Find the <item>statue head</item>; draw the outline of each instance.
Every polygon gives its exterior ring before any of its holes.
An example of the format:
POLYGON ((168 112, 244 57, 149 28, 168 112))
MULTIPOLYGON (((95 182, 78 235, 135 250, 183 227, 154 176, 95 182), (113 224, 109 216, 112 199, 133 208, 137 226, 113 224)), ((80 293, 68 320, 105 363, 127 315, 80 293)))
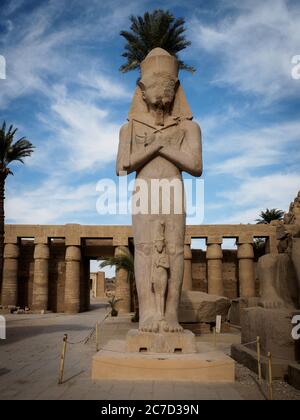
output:
POLYGON ((141 90, 143 99, 149 108, 157 112, 159 115, 169 111, 174 101, 177 89, 179 84, 178 77, 178 63, 175 57, 171 56, 168 52, 160 48, 154 48, 147 56, 141 64, 141 78, 138 84, 141 90))
POLYGON ((154 48, 141 63, 141 78, 136 89, 128 116, 129 120, 137 118, 140 119, 143 114, 148 114, 150 110, 155 112, 157 125, 163 125, 164 114, 169 114, 175 118, 192 119, 192 114, 181 86, 178 79, 178 63, 177 59, 161 48, 154 48))
POLYGON ((155 110, 163 110, 168 111, 173 103, 178 85, 179 84, 178 79, 171 74, 164 72, 160 72, 158 73, 154 73, 143 78, 138 82, 142 92, 142 96, 144 100, 148 106, 155 110))
POLYGON ((165 223, 162 221, 160 221, 157 228, 157 231, 154 243, 155 249, 160 253, 162 253, 165 247, 165 223))
POLYGON ((155 247, 158 253, 162 253, 165 247, 165 243, 162 239, 161 241, 156 241, 155 243, 155 247))

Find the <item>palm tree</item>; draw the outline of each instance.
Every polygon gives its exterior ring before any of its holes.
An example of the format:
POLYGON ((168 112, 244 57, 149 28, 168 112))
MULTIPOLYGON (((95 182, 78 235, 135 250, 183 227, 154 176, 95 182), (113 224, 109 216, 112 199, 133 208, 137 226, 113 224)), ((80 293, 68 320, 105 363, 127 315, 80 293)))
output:
POLYGON ((284 212, 284 211, 277 209, 266 209, 266 211, 262 211, 260 214, 260 218, 258 219, 256 219, 257 224, 270 224, 271 222, 276 220, 279 221, 283 220, 284 212))
POLYGON ((100 264, 100 268, 110 267, 115 266, 117 271, 120 269, 123 269, 127 271, 128 275, 127 279, 130 284, 131 290, 133 297, 133 305, 135 314, 134 319, 138 319, 138 302, 134 271, 134 257, 126 247, 122 247, 123 252, 116 256, 103 258, 98 259, 104 260, 100 264))
MULTIPOLYGON (((152 49, 158 47, 163 48, 178 59, 178 53, 182 50, 191 45, 191 42, 186 40, 184 34, 185 30, 184 26, 185 22, 184 18, 175 18, 171 12, 157 9, 150 13, 146 12, 143 16, 131 16, 130 19, 131 22, 130 31, 121 30, 120 35, 125 38, 127 42, 124 47, 125 51, 122 55, 128 61, 120 67, 120 71, 124 73, 135 69, 139 68, 141 63, 152 49)), ((179 69, 187 70, 191 72, 195 72, 195 68, 187 65, 179 59, 179 69)))
POLYGON ((17 129, 11 125, 6 131, 6 124, 4 121, 2 127, 0 130, 0 275, 2 280, 3 264, 4 234, 5 215, 4 210, 5 188, 6 179, 8 175, 14 175, 10 168, 10 164, 17 161, 23 163, 24 163, 24 158, 30 156, 34 149, 34 145, 24 137, 14 142, 17 129))

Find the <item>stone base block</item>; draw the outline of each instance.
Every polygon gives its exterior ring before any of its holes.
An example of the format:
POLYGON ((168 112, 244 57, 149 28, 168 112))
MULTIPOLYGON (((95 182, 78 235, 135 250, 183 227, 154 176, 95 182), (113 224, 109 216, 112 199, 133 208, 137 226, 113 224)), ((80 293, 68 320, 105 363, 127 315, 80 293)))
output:
POLYGON ((127 335, 126 342, 126 352, 132 352, 139 353, 143 352, 152 353, 196 353, 196 346, 195 335, 191 331, 185 330, 181 333, 155 333, 141 332, 137 330, 130 330, 127 335))
MULTIPOLYGON (((233 344, 231 347, 231 357, 239 363, 247 367, 254 372, 258 373, 257 355, 256 351, 252 350, 241 344, 233 344)), ((288 366, 290 361, 284 359, 272 358, 272 367, 273 379, 282 380, 286 378, 288 373, 288 366)), ((265 356, 261 356, 262 375, 264 379, 268 379, 268 360, 265 356)))
POLYGON ((288 383, 295 388, 300 390, 300 364, 298 363, 293 363, 288 366, 288 383))
MULTIPOLYGON (((293 313, 285 310, 274 310, 258 307, 254 308, 249 308, 242 311, 241 321, 242 333, 242 344, 249 343, 256 340, 258 335, 260 338, 262 355, 266 356, 270 351, 274 359, 284 359, 291 362, 294 361, 298 361, 300 353, 299 351, 300 341, 293 340, 292 335, 293 326, 292 321, 293 313)), ((256 350, 256 345, 253 343, 253 347, 249 346, 252 350, 256 350)))
POLYGON ((107 348, 100 351, 93 357, 92 368, 92 379, 97 380, 154 381, 174 381, 204 383, 233 383, 235 379, 235 368, 234 361, 223 353, 216 351, 212 351, 200 353, 182 354, 171 354, 129 353, 125 352, 125 341, 116 340, 108 343, 107 348))
MULTIPOLYGON (((182 327, 183 327, 188 330, 195 334, 196 336, 200 336, 205 334, 209 334, 213 332, 213 327, 216 323, 200 323, 194 322, 196 323, 181 323, 182 327)), ((222 322, 221 327, 221 333, 230 333, 232 330, 232 326, 228 323, 222 322)))
POLYGON ((231 303, 229 299, 225 297, 216 296, 201 292, 195 291, 188 291, 184 290, 186 291, 182 291, 180 304, 179 307, 179 319, 180 323, 191 323, 195 322, 206 323, 212 323, 216 321, 216 316, 221 315, 224 321, 227 317, 228 313, 231 303))
POLYGON ((206 323, 200 323, 194 322, 196 323, 181 323, 182 327, 183 327, 188 330, 195 334, 196 336, 200 336, 204 334, 209 334, 211 331, 211 325, 206 323))

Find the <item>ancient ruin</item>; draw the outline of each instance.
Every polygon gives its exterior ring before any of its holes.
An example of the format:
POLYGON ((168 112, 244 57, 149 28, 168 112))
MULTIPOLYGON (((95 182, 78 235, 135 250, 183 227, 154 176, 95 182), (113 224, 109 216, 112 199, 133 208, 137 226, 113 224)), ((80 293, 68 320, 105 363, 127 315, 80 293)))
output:
MULTIPOLYGON (((80 260, 69 261, 69 265, 79 264, 80 268, 73 280, 76 285, 76 299, 79 303, 75 311, 87 310, 89 306, 88 284, 90 276, 90 260, 95 260, 102 256, 112 256, 119 252, 120 247, 126 247, 134 252, 133 234, 131 226, 89 226, 68 224, 64 225, 6 225, 3 281, 1 292, 3 306, 32 307, 33 295, 37 282, 36 276, 38 272, 35 261, 39 255, 35 250, 41 245, 49 250, 49 258, 44 258, 44 274, 42 286, 47 299, 38 306, 38 310, 49 310, 55 312, 69 312, 70 308, 65 290, 69 283, 66 278, 67 252, 70 246, 79 248, 80 260)), ((214 294, 217 277, 219 286, 224 290, 224 296, 232 300, 238 298, 246 298, 244 283, 250 282, 255 291, 255 297, 259 292, 259 284, 256 274, 257 258, 253 250, 255 238, 265 238, 267 242, 266 252, 278 253, 277 246, 276 227, 271 225, 241 225, 201 225, 187 226, 184 242, 184 263, 183 290, 192 290, 210 294, 214 294), (230 250, 222 249, 222 242, 230 238, 235 239, 237 243, 237 250, 230 250), (199 239, 204 240, 207 244, 207 251, 200 250, 191 248, 192 242, 199 239), (250 248, 249 259, 239 250, 246 246, 250 248), (249 277, 246 271, 246 265, 252 265, 253 278, 249 277), (214 247, 221 251, 216 254, 212 255, 210 249, 214 247), (215 270, 209 269, 212 260, 214 262, 215 270), (248 261, 245 265, 244 260, 248 261)), ((126 275, 120 271, 116 275, 116 292, 118 297, 122 296, 123 300, 119 303, 121 312, 130 312, 130 297, 126 275)))
POLYGON ((270 351, 274 358, 274 377, 281 378, 287 376, 290 364, 300 360, 300 350, 299 343, 292 338, 292 320, 294 315, 300 313, 300 279, 299 275, 300 259, 300 220, 299 215, 300 193, 290 207, 289 213, 285 215, 283 222, 277 222, 273 224, 276 228, 278 244, 278 253, 270 253, 261 257, 258 262, 259 298, 247 302, 241 314, 242 344, 232 346, 232 354, 234 358, 252 368, 256 355, 254 345, 247 348, 247 344, 259 336, 262 344, 262 353, 265 358, 263 362, 264 374, 267 375, 267 355, 270 351))

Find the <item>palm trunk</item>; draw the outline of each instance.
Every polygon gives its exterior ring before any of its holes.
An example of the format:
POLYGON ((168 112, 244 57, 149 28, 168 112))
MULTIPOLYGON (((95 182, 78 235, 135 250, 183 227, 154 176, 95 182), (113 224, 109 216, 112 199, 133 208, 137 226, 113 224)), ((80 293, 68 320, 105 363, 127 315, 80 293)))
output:
POLYGON ((4 206, 5 192, 5 185, 6 175, 2 173, 0 173, 0 290, 2 290, 3 272, 3 264, 4 242, 5 220, 4 206))

